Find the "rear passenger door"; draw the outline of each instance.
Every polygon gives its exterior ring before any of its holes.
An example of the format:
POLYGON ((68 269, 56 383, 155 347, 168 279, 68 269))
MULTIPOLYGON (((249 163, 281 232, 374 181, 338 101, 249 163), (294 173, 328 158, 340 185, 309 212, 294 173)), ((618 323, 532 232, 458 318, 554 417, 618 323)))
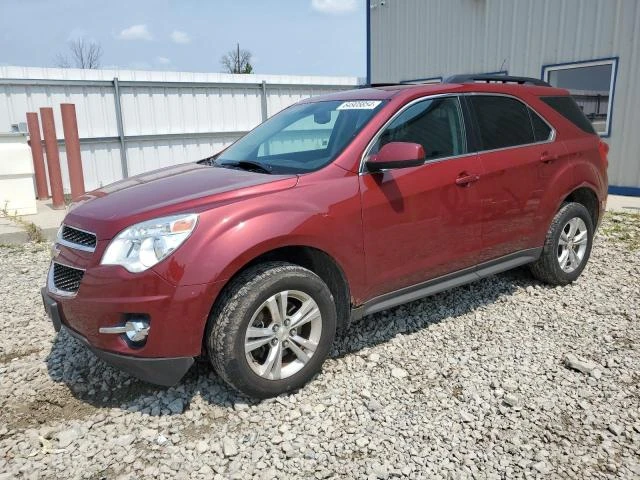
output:
POLYGON ((557 160, 564 155, 564 147, 558 142, 553 142, 554 131, 542 117, 520 100, 510 96, 493 94, 473 94, 466 97, 474 118, 477 148, 484 172, 483 180, 478 184, 482 207, 482 239, 484 248, 480 261, 486 261, 538 246, 536 234, 539 230, 539 206, 548 182, 557 164, 557 160))

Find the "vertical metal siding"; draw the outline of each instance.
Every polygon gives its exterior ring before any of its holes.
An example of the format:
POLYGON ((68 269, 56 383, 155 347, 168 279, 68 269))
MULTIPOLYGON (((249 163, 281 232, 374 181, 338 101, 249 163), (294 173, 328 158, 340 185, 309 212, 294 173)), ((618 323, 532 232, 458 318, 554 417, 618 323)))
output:
POLYGON ((476 73, 508 70, 510 74, 540 78, 542 65, 589 60, 608 57, 619 57, 613 108, 611 136, 606 140, 611 145, 609 176, 611 185, 640 187, 640 137, 637 132, 640 121, 640 50, 640 2, 632 0, 386 0, 371 0, 370 18, 371 40, 371 82, 393 82, 410 79, 446 76, 456 73, 476 73))
MULTIPOLYGON (((0 67, 0 131, 8 130, 11 124, 25 121, 27 112, 46 106, 53 106, 58 139, 63 139, 59 103, 75 103, 77 113, 86 189, 93 189, 120 179, 122 175, 113 79, 118 77, 124 136, 129 138, 126 143, 127 163, 130 175, 175 164, 196 160, 211 155, 233 142, 243 132, 250 130, 262 121, 262 81, 266 82, 266 103, 269 117, 302 98, 356 87, 359 81, 354 77, 330 77, 263 75, 243 75, 115 70, 90 70, 7 67, 0 67), (51 84, 50 80, 66 80, 72 84, 51 84)), ((60 147, 62 175, 66 192, 70 186, 63 143, 60 147)))

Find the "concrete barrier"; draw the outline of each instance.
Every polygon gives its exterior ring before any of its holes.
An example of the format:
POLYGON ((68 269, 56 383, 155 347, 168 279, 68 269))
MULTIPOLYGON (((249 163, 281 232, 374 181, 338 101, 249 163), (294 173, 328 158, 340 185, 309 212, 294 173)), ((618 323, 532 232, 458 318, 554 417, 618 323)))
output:
POLYGON ((34 185, 34 170, 30 147, 27 142, 27 136, 23 134, 7 133, 0 133, 0 210, 4 210, 13 215, 30 215, 36 213, 36 197, 34 185))

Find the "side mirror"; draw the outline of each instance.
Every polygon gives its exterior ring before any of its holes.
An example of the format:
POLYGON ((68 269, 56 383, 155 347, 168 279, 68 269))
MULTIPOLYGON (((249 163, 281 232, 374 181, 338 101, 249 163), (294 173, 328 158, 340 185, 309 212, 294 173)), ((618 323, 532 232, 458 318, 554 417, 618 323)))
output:
POLYGON ((371 155, 366 162, 367 169, 371 172, 376 172, 385 169, 392 169, 413 167, 422 165, 425 161, 425 154, 424 149, 421 144, 406 142, 391 142, 384 145, 377 154, 371 155))

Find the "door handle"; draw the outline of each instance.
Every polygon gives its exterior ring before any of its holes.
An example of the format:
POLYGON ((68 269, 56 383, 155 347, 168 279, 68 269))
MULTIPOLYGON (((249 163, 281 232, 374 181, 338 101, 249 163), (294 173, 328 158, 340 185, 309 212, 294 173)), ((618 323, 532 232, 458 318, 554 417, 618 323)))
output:
POLYGON ((455 183, 459 186, 467 186, 479 180, 480 176, 476 174, 470 174, 462 173, 461 175, 456 178, 455 183))
POLYGON ((540 157, 540 161, 544 163, 549 163, 558 159, 558 155, 557 154, 553 154, 549 152, 546 151, 542 153, 540 157))

